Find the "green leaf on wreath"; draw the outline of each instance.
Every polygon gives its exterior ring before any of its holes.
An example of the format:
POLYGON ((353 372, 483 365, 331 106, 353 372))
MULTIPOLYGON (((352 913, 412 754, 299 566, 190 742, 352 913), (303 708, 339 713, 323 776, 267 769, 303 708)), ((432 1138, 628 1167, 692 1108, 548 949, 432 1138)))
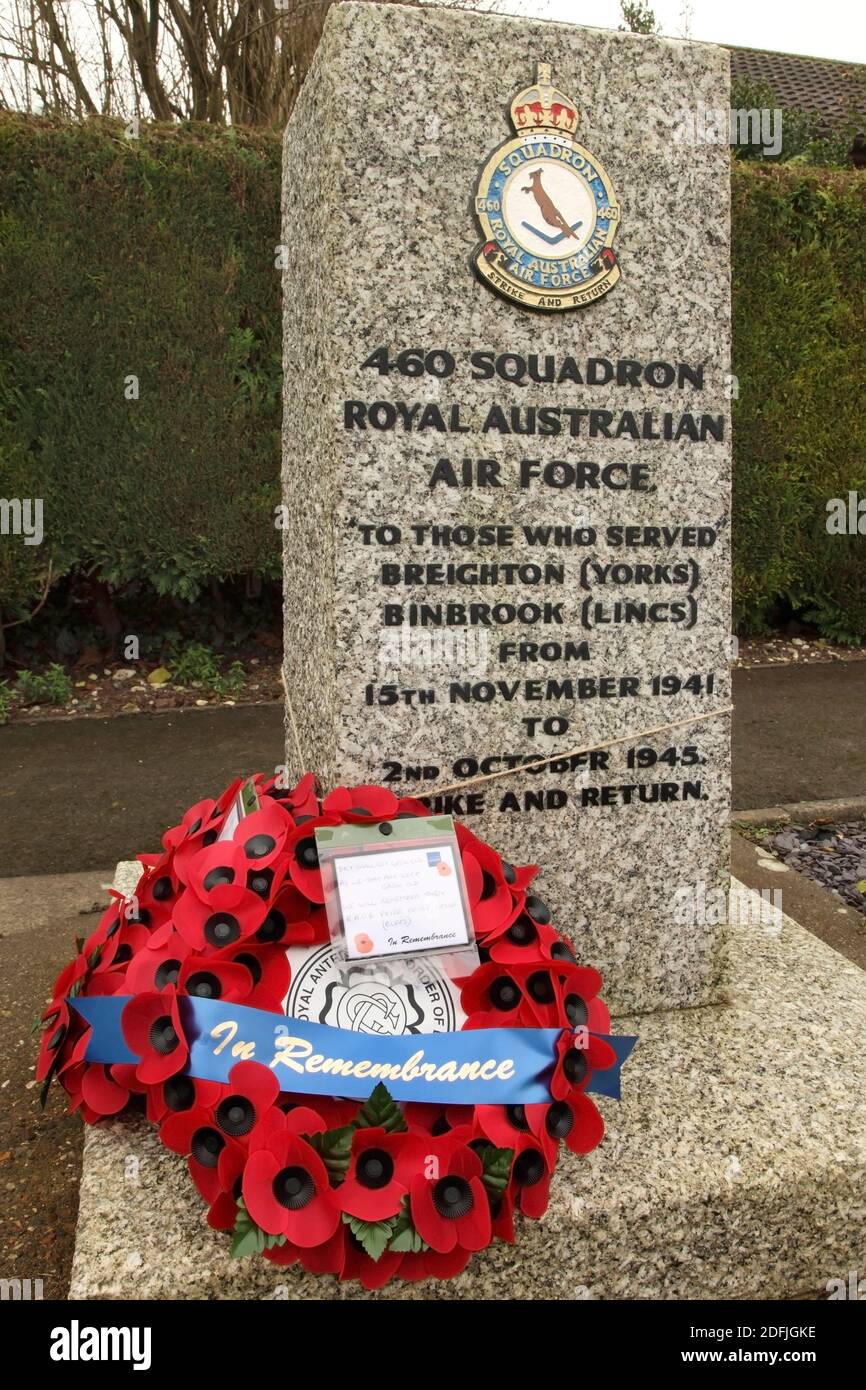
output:
POLYGON ((378 1083, 354 1120, 356 1128, 381 1127, 389 1133, 403 1132, 408 1129, 402 1110, 394 1100, 383 1083, 378 1083))
POLYGON ((230 1251, 231 1258, 241 1258, 258 1252, 258 1245, 259 1227, 251 1225, 238 1233, 237 1229, 233 1235, 230 1251))
POLYGON ((430 1248, 422 1239, 414 1226, 409 1209, 408 1199, 404 1198, 401 1208, 394 1222, 392 1237, 388 1246, 389 1250, 402 1253, 420 1253, 430 1248))
POLYGON ((285 1244, 286 1238, 283 1234, 268 1234, 253 1221, 241 1197, 237 1204, 238 1209, 230 1249, 231 1258, 240 1258, 285 1244))
POLYGON ((307 1141, 323 1160, 332 1183, 339 1183, 345 1178, 349 1164, 352 1139, 356 1128, 352 1124, 306 1136, 307 1141))
POLYGON ((498 1198, 508 1185, 514 1153, 513 1148, 498 1148, 491 1145, 487 1145, 477 1150, 483 1166, 482 1181, 490 1198, 498 1198))
POLYGON ((343 1219, 368 1256, 375 1261, 379 1259, 386 1249, 393 1231, 396 1218, 391 1218, 378 1222, 372 1222, 364 1221, 344 1212, 343 1219))

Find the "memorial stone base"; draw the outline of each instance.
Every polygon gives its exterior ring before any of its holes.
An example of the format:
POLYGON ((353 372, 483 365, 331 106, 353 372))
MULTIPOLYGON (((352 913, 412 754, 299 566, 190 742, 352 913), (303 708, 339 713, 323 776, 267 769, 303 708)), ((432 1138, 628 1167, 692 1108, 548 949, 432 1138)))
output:
MULTIPOLYGON (((866 1268, 866 974, 795 923, 783 917, 778 931, 757 925, 732 932, 730 1004, 618 1019, 616 1031, 640 1034, 639 1045, 623 1072, 623 1101, 599 1100, 608 1129, 601 1147, 587 1158, 559 1157, 547 1214, 541 1222, 519 1219, 516 1245, 496 1245, 474 1257, 464 1273, 451 1283, 393 1284, 372 1295, 353 1284, 272 1267, 260 1259, 230 1260, 227 1236, 211 1231, 183 1160, 165 1150, 143 1118, 106 1123, 87 1130, 70 1298, 237 1299, 571 1299, 803 1299, 827 1297, 827 1282, 866 1268)), ((132 892, 140 866, 127 862, 118 867, 117 888, 132 892)))

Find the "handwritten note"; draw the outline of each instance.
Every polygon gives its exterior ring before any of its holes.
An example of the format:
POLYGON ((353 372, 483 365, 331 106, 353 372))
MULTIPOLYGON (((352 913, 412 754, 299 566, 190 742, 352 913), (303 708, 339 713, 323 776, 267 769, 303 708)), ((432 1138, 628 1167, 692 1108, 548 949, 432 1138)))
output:
POLYGON ((334 861, 348 957, 360 960, 379 956, 463 947, 471 941, 458 870, 450 845, 435 847, 422 846, 338 857, 334 861))

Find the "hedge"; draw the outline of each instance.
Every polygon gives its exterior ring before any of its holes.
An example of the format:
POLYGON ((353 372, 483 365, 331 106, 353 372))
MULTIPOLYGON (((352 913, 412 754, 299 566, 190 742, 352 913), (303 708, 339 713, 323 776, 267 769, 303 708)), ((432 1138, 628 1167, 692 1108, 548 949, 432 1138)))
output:
POLYGON ((780 595, 813 619, 828 636, 849 639, 866 634, 866 545, 863 537, 827 534, 827 499, 847 497, 850 490, 866 496, 866 412, 863 407, 866 354, 866 175, 829 170, 776 168, 733 168, 733 371, 739 381, 739 398, 734 405, 734 492, 733 527, 735 615, 744 630, 759 628, 780 595))
MULTIPOLYGON (((0 496, 42 496, 55 574, 83 566, 116 587, 144 578, 158 591, 192 599, 211 576, 280 572, 279 537, 273 522, 278 486, 281 354, 279 273, 274 264, 279 222, 280 143, 274 135, 202 127, 141 127, 140 139, 127 139, 120 124, 96 120, 78 125, 7 115, 0 127, 0 496)), ((7 564, 1 600, 7 613, 32 599, 39 547, 3 544, 4 553, 31 566, 30 574, 7 564)))
MULTIPOLYGON (((134 579, 189 600, 213 577, 279 574, 279 536, 273 525, 279 473, 280 288, 274 261, 279 225, 280 141, 272 134, 189 126, 141 126, 140 139, 127 139, 120 125, 95 119, 80 126, 5 114, 0 128, 0 497, 42 496, 55 575, 82 568, 118 588, 134 579), (139 400, 126 400, 125 383, 132 374, 139 378, 139 400)), ((734 619, 740 631, 760 630, 780 600, 813 614, 828 636, 854 637, 866 633, 866 573, 863 538, 827 535, 826 499, 866 490, 866 417, 861 407, 866 341, 866 175, 827 170, 734 164, 733 172, 734 408, 734 619)), ((24 612, 39 590, 45 562, 40 547, 0 544, 0 607, 7 617, 24 612)))

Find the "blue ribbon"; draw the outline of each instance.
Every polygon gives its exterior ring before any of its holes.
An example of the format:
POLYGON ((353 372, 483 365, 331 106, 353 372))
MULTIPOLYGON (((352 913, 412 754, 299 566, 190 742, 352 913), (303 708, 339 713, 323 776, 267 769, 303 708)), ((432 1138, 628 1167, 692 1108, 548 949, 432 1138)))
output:
MULTIPOLYGON (((182 1072, 194 1078, 227 1084, 232 1066, 239 1060, 254 1060, 273 1068, 283 1091, 366 1099, 377 1082, 382 1080, 395 1100, 477 1105, 549 1103, 556 1044, 563 1030, 498 1028, 433 1034, 388 1036, 358 1033, 218 1000, 181 996, 177 999, 190 1057, 182 1072)), ((121 1026, 121 1013, 132 996, 71 997, 67 1001, 92 1028, 84 1060, 108 1065, 137 1063, 140 1059, 126 1045, 121 1026)), ((619 1098, 619 1071, 637 1039, 603 1036, 617 1051, 617 1064, 603 1072, 594 1072, 588 1089, 619 1098)))

